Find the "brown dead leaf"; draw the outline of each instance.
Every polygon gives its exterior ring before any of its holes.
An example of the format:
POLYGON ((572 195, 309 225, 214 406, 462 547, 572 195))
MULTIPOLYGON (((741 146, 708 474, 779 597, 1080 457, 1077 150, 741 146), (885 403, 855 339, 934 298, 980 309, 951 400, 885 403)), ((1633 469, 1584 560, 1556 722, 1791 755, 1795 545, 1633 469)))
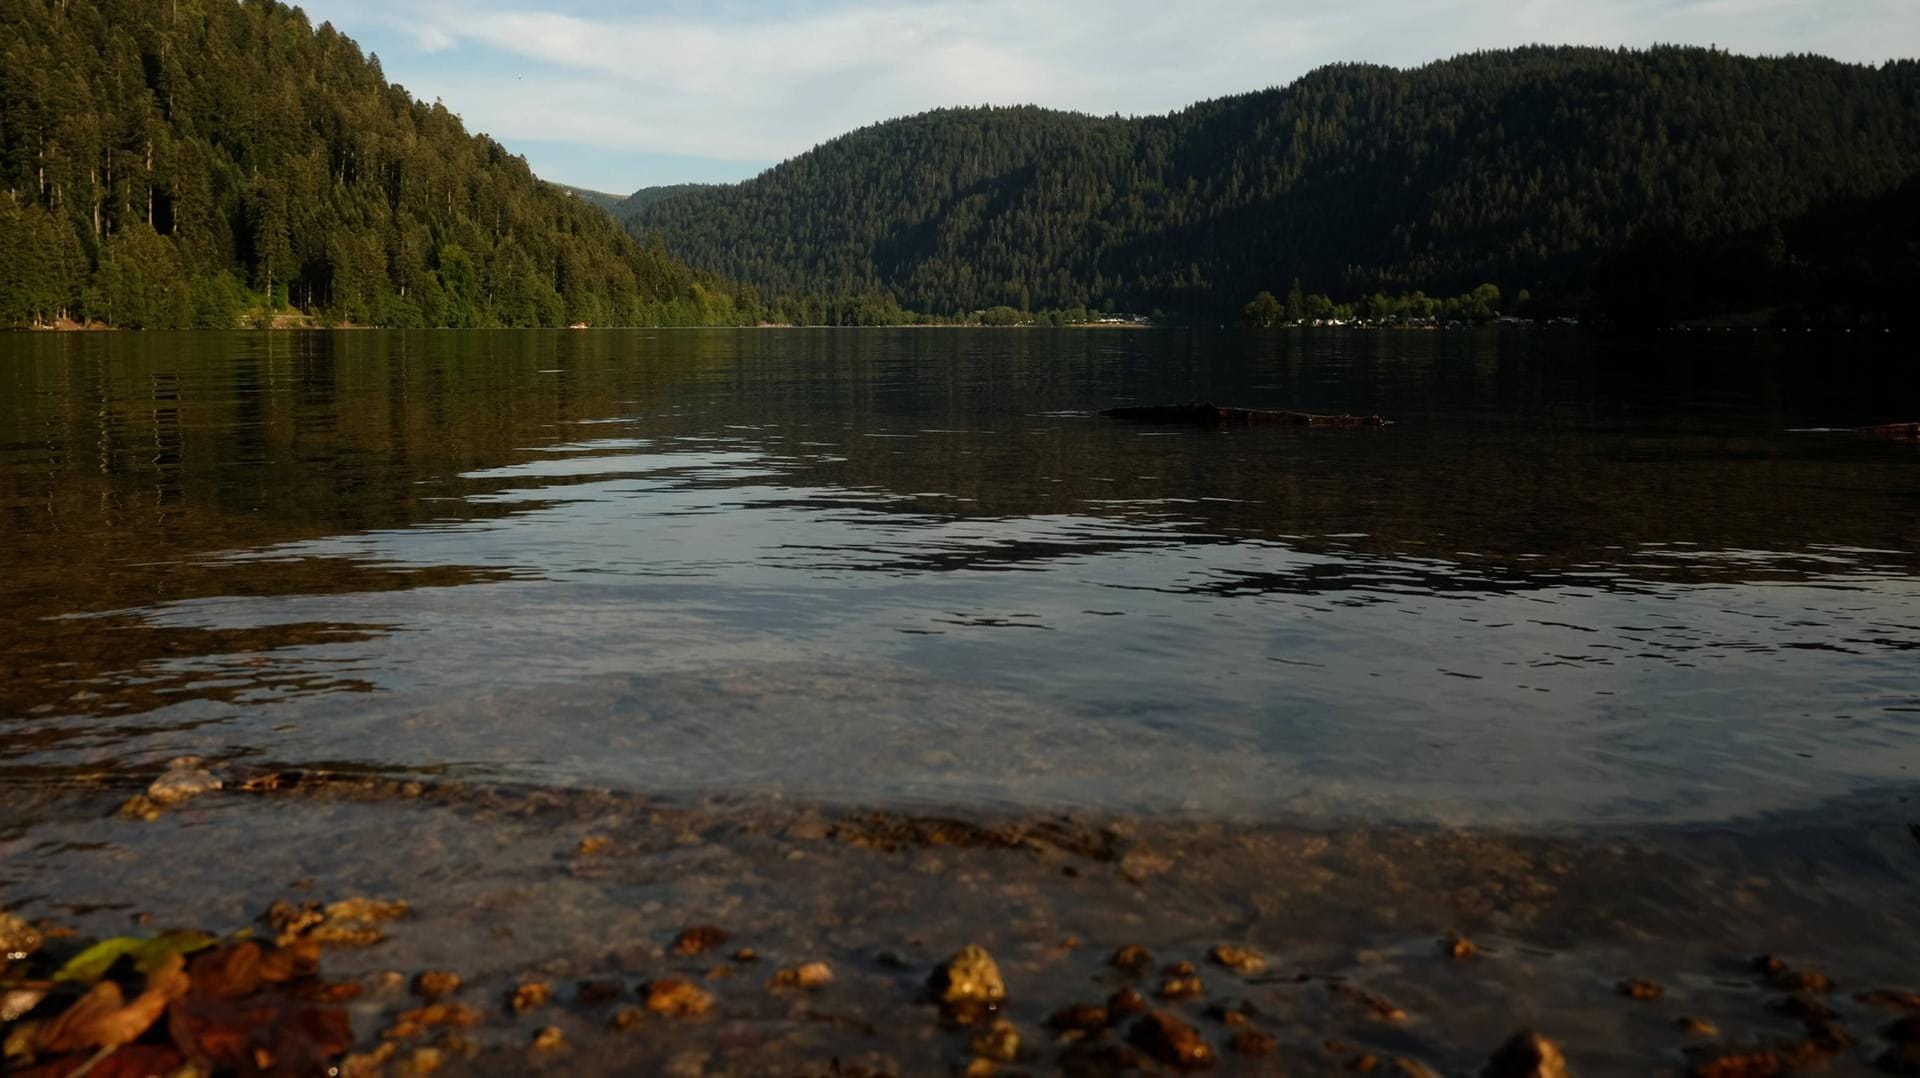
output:
POLYGON ((207 952, 196 957, 189 968, 193 992, 197 995, 220 999, 236 999, 254 994, 261 986, 262 951, 258 944, 251 941, 207 952))
POLYGON ((98 984, 60 1016, 43 1027, 36 1041, 40 1051, 60 1053, 121 1046, 133 1041, 150 1028, 173 1001, 187 994, 191 982, 183 971, 184 961, 176 952, 151 974, 142 993, 128 1003, 118 985, 107 980, 98 984))
MULTIPOLYGON (((103 1057, 86 1071, 88 1078, 150 1078, 155 1075, 167 1075, 175 1072, 186 1062, 180 1053, 171 1045, 128 1044, 103 1057)), ((88 1063, 87 1057, 74 1055, 45 1062, 33 1067, 10 1072, 14 1078, 68 1078, 88 1063)))

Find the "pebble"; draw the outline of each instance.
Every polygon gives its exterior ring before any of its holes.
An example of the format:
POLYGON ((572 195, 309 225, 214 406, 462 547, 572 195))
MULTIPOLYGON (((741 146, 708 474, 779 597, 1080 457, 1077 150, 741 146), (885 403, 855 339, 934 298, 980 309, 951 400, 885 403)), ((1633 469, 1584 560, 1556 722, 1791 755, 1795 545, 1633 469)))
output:
POLYGON ((795 967, 783 968, 775 972, 769 983, 769 988, 780 989, 796 988, 810 990, 821 988, 833 981, 833 974, 830 966, 824 962, 811 962, 795 967))
POLYGON ((1473 958, 1478 954, 1478 947, 1473 941, 1461 934, 1455 933, 1448 936, 1441 941, 1441 950, 1444 955, 1457 961, 1473 958))
POLYGON ((450 971, 424 971, 416 976, 412 983, 412 992, 429 1000, 441 998, 450 995, 459 990, 463 983, 462 979, 457 973, 450 971))
POLYGON ((1205 995, 1205 988, 1199 977, 1174 975, 1163 980, 1156 993, 1161 999, 1173 1001, 1197 998, 1205 995))
POLYGON ((1107 1003, 1107 1010, 1112 1017, 1116 1018, 1144 1014, 1150 1007, 1145 998, 1136 989, 1126 988, 1112 994, 1107 1003))
POLYGON ((541 1029, 533 1037, 531 1046, 535 1051, 544 1052, 553 1052, 565 1047, 566 1043, 563 1031, 557 1027, 549 1026, 541 1029))
POLYGON ((1154 957, 1146 948, 1134 945, 1120 947, 1109 959, 1109 964, 1115 968, 1137 976, 1145 973, 1154 967, 1154 957))
POLYGON ((1683 1016, 1677 1020, 1676 1024, 1681 1030, 1689 1035, 1706 1038, 1717 1038, 1720 1032, 1716 1024, 1706 1019, 1695 1016, 1683 1016))
POLYGON ((623 1032, 637 1027, 644 1023, 646 1014, 642 1008, 635 1006, 627 1006, 620 1009, 613 1015, 609 1024, 612 1029, 623 1032))
POLYGON ((576 847, 576 853, 580 856, 596 856, 607 852, 612 846, 611 839, 599 836, 590 836, 581 840, 576 847))
POLYGON ((1652 1001, 1664 997, 1664 987, 1657 983, 1649 980, 1635 978, 1621 982, 1618 987, 1619 993, 1627 998, 1639 1001, 1652 1001))
POLYGON ((646 1008, 649 1012, 679 1017, 694 1017, 704 1014, 711 1009, 713 998, 709 992, 687 980, 674 977, 665 977, 649 982, 644 990, 646 1008))
POLYGON ((1213 962, 1229 969, 1242 976, 1250 976, 1263 972, 1267 964, 1263 956, 1250 949, 1225 945, 1218 945, 1211 949, 1209 956, 1213 962))
POLYGON ((1134 1023, 1129 1032, 1129 1040, 1161 1063, 1183 1070, 1209 1069, 1214 1063, 1214 1054, 1211 1048, 1194 1028, 1168 1013, 1156 1011, 1143 1016, 1134 1023))
POLYGON ((43 933, 18 917, 7 913, 0 913, 0 960, 15 961, 23 959, 38 949, 44 942, 43 933))
POLYGON ((549 1004, 553 991, 548 983, 540 981, 528 981, 517 987, 510 996, 510 1006, 515 1012, 524 1013, 549 1004))
POLYGON ((674 953, 685 955, 701 954, 719 947, 729 940, 729 934, 719 927, 711 925, 700 925, 684 929, 675 939, 673 949, 674 953))
POLYGON ((972 1053, 978 1057, 1004 1063, 1014 1062, 1018 1056, 1021 1040, 1018 1032, 1011 1022, 1000 1019, 974 1037, 971 1043, 972 1053))
POLYGON ((165 771, 148 786, 145 795, 152 803, 161 806, 171 806, 222 788, 222 780, 203 766, 204 762, 201 757, 187 756, 168 761, 165 771))
POLYGON ((1276 1039, 1270 1034, 1259 1030, 1243 1029, 1235 1033, 1229 1041, 1230 1048, 1236 1053, 1252 1057, 1264 1057, 1274 1054, 1278 1047, 1276 1039))
POLYGON ((1108 1008, 1097 1004, 1074 1004, 1056 1011, 1049 1017, 1048 1025, 1055 1030, 1092 1033, 1104 1030, 1110 1025, 1108 1008))
POLYGON ((1523 1031, 1514 1035, 1497 1050, 1482 1073, 1485 1078, 1568 1078, 1569 1074, 1564 1056, 1556 1044, 1537 1032, 1523 1031))
POLYGON ((939 1001, 946 1004, 998 1005, 1006 1000, 1007 992, 1000 972, 991 954, 978 946, 968 945, 935 971, 929 982, 939 1001))

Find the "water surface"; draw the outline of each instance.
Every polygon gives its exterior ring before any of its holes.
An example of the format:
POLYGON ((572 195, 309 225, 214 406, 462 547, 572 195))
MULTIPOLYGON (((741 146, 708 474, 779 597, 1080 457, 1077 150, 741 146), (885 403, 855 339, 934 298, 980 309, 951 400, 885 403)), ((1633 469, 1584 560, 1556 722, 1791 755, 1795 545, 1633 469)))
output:
POLYGON ((1920 453, 1912 445, 1814 429, 1915 418, 1920 370, 1872 346, 1721 335, 1645 345, 1564 334, 1045 332, 847 330, 13 336, 0 345, 0 789, 151 766, 171 756, 662 793, 752 792, 840 803, 1554 826, 1725 820, 1910 784, 1920 751, 1920 453), (1099 418, 1104 406, 1188 400, 1392 416, 1388 430, 1156 429, 1099 418))

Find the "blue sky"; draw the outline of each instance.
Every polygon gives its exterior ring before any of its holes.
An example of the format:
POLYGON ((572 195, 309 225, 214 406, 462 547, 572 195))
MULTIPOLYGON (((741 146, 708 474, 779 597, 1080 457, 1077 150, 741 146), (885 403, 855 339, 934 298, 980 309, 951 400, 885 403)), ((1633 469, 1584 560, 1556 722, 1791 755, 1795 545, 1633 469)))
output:
POLYGON ((655 0, 304 0, 313 21, 328 21, 380 56, 386 75, 425 100, 441 99, 474 130, 492 134, 549 179, 619 193, 654 184, 740 180, 854 127, 943 105, 1036 104, 1104 114, 1159 114, 1207 98, 1283 84, 1324 63, 1348 60, 1413 65, 1467 51, 1541 42, 1609 45, 1710 44, 1745 53, 1815 52, 1864 63, 1920 55, 1920 0, 1168 0, 655 0))

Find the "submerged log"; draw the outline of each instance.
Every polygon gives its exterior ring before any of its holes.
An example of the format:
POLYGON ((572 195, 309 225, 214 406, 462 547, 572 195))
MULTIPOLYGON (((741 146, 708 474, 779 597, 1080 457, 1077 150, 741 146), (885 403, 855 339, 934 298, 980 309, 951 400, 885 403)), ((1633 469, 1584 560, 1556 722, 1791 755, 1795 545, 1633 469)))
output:
POLYGON ((1317 414, 1298 411, 1223 407, 1207 403, 1112 408, 1099 412, 1103 416, 1137 422, 1205 426, 1266 424, 1348 428, 1389 426, 1392 422, 1377 415, 1365 416, 1317 414))
POLYGON ((1867 433, 1909 441, 1920 441, 1920 421, 1913 422, 1885 424, 1856 428, 1859 432, 1867 433))

